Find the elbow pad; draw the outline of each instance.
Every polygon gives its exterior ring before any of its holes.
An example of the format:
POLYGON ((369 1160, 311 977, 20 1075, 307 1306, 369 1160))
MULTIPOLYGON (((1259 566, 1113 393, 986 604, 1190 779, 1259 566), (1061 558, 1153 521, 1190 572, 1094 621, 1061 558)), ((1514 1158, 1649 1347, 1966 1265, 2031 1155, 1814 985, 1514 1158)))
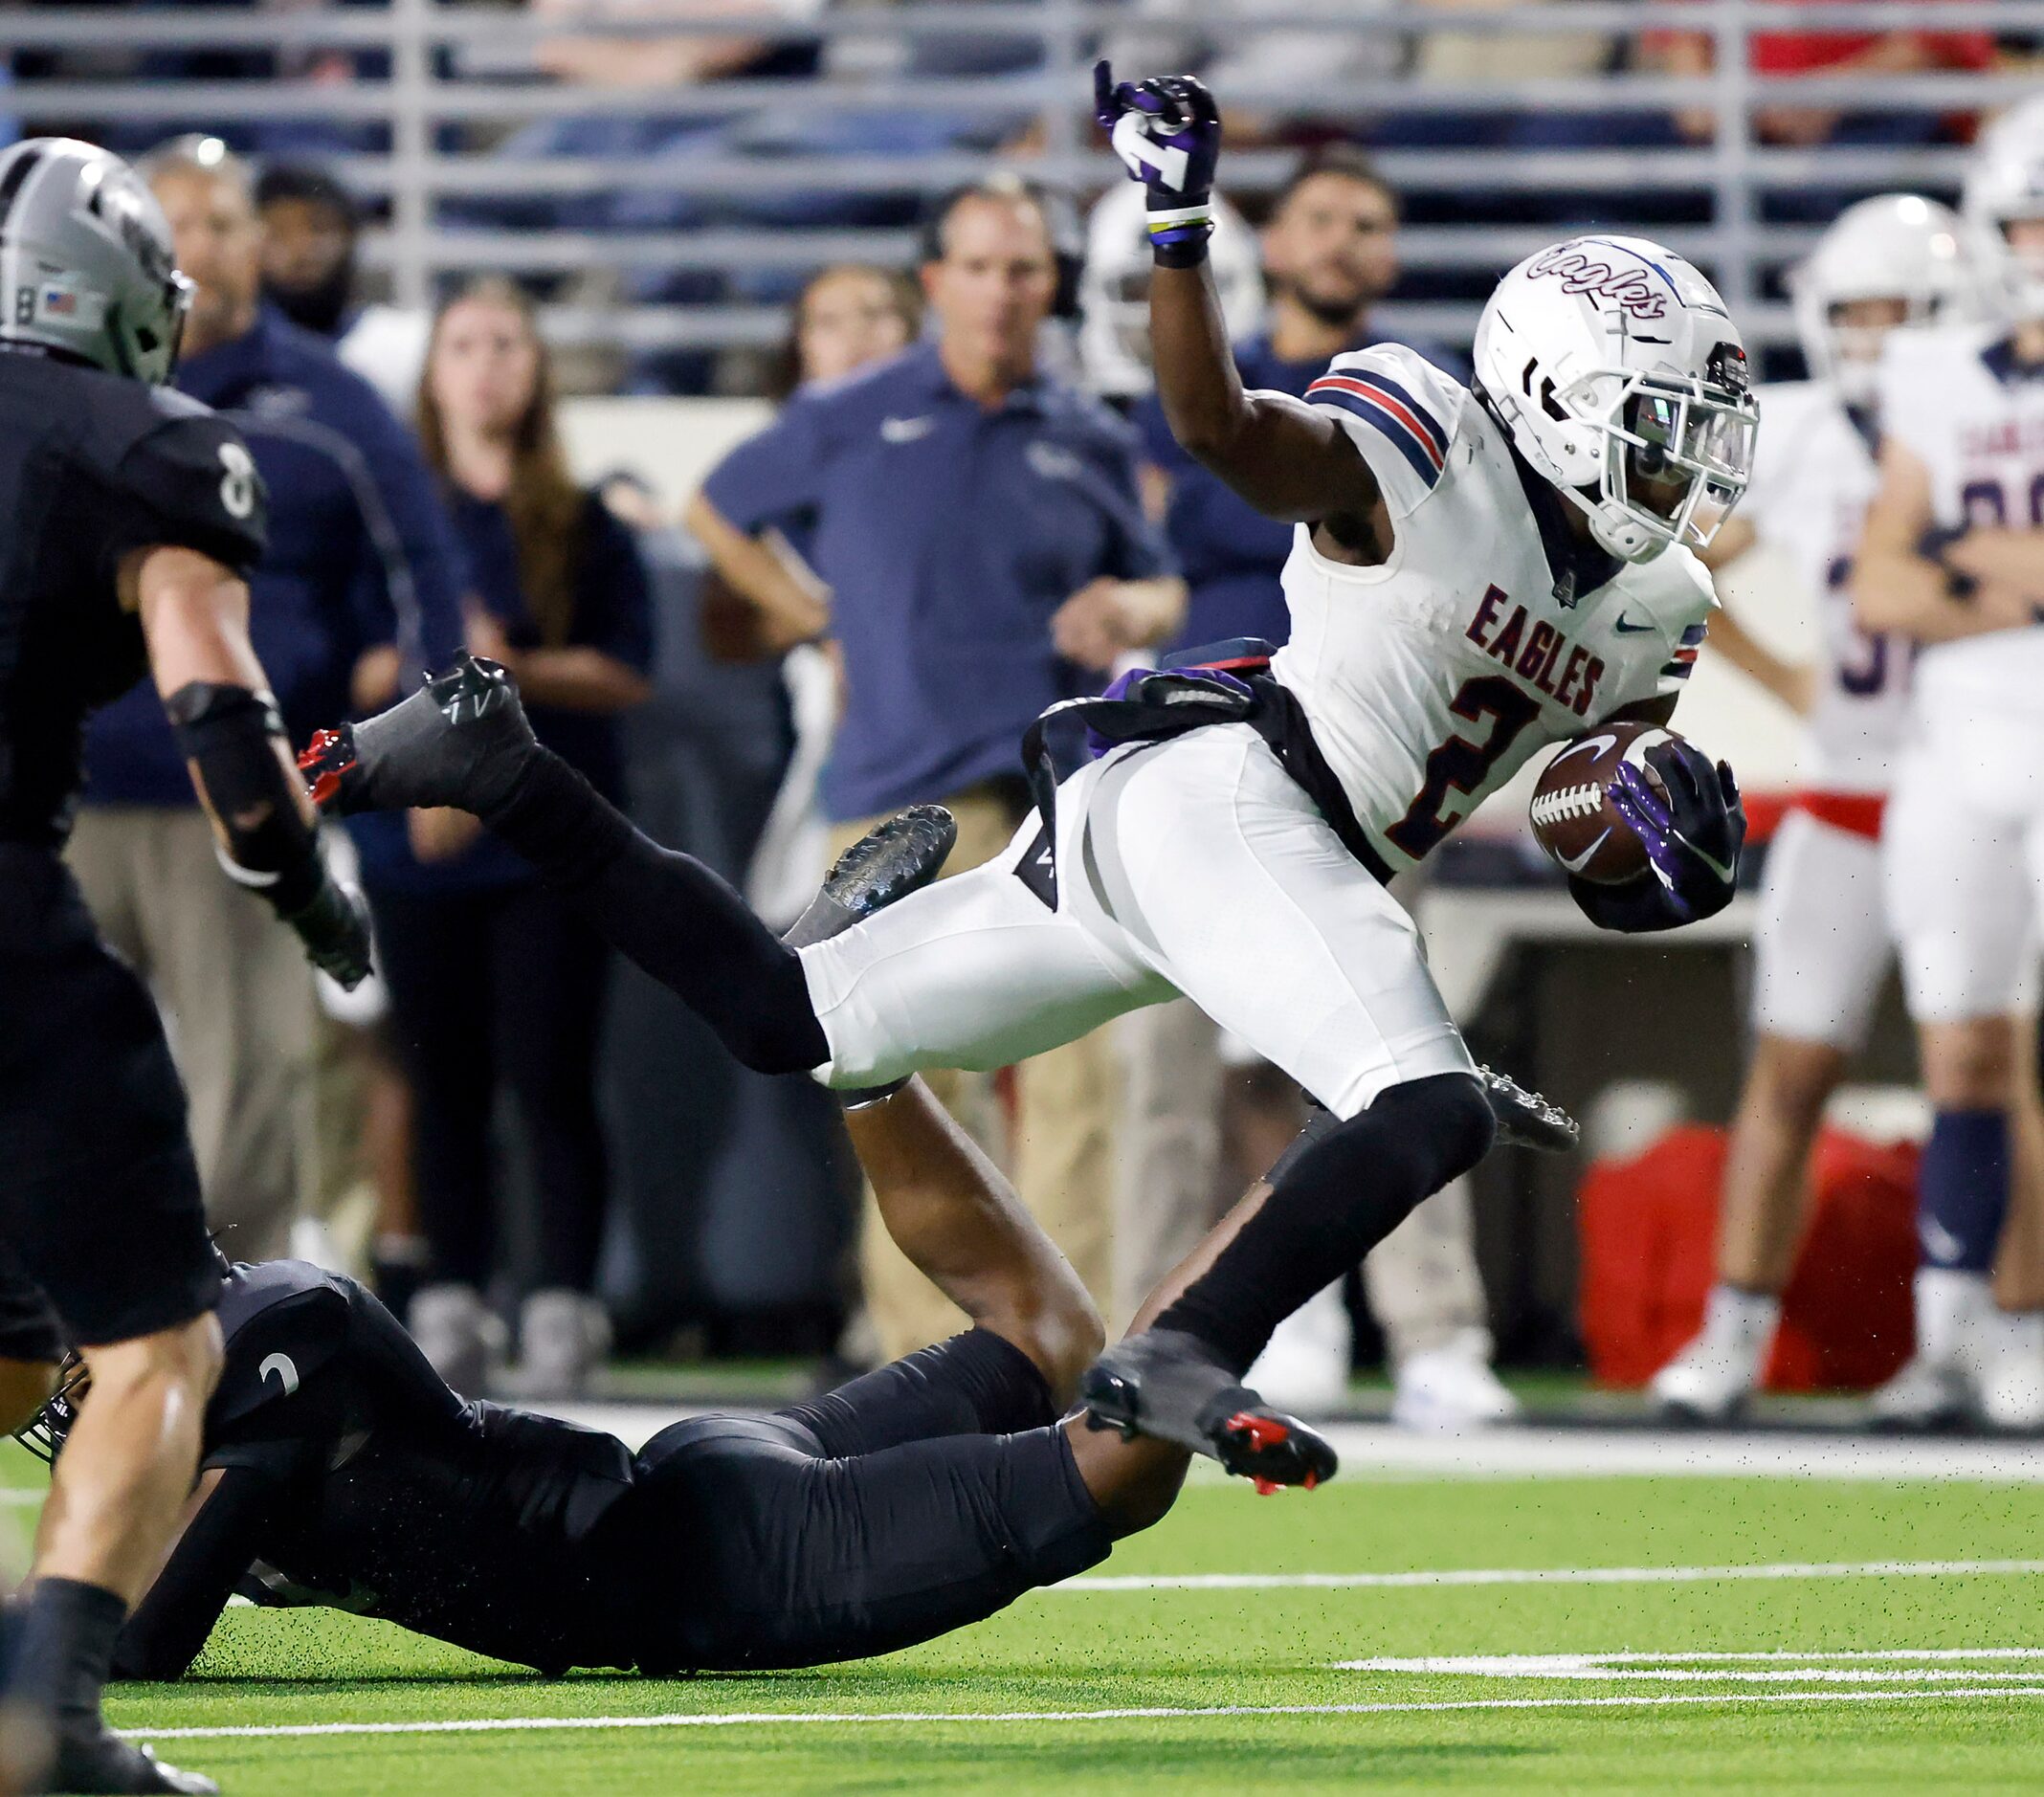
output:
POLYGON ((258 893, 283 918, 300 912, 317 897, 325 877, 311 829, 300 814, 291 782, 277 749, 289 746, 273 696, 233 684, 192 681, 169 696, 164 704, 182 754, 192 765, 205 796, 227 834, 227 847, 218 854, 224 871, 237 883, 258 893))

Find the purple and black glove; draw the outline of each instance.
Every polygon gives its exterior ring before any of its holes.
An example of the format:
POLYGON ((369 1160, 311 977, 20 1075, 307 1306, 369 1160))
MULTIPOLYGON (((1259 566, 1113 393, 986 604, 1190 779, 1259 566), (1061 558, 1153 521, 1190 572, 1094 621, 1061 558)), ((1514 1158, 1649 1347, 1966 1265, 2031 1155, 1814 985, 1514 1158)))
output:
POLYGON ((1211 194, 1221 138, 1220 118, 1211 94, 1199 79, 1186 76, 1155 78, 1135 83, 1114 81, 1109 63, 1103 59, 1095 67, 1096 115, 1131 177, 1145 186, 1150 243, 1160 265, 1184 268, 1201 260, 1213 227, 1211 194))
POLYGON ((1694 921, 1721 911, 1733 896, 1746 824, 1736 780, 1727 763, 1714 765, 1688 743, 1668 743, 1647 750, 1644 760, 1663 783, 1659 790, 1638 766, 1621 767, 1610 789, 1611 804, 1644 843, 1653 874, 1674 914, 1672 922, 1694 921))

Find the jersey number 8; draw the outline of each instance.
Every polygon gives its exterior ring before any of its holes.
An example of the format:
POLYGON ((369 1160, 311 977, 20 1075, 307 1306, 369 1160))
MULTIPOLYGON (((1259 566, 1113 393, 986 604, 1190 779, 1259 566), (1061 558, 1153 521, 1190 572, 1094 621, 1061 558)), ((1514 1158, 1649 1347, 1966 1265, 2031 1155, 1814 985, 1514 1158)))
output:
POLYGON ((218 445, 219 458, 224 471, 220 486, 220 500, 227 513, 235 520, 246 520, 253 515, 256 503, 256 467, 248 449, 238 443, 229 442, 218 445))

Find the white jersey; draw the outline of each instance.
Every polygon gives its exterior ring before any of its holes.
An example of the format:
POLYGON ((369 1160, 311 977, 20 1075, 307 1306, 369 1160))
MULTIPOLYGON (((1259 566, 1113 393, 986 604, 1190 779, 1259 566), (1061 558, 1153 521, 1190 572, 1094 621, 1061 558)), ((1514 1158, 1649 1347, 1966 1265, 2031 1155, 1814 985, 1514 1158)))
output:
POLYGON ((1808 721, 1801 778, 1812 789, 1859 794, 1884 792, 1890 784, 1893 756, 1906 729, 1911 653, 1905 638, 1869 634, 1855 626, 1850 591, 1851 570, 1878 477, 1877 461, 1862 430, 1828 385, 1806 382, 1766 385, 1758 394, 1766 428, 1759 437, 1752 477, 1739 513, 1754 526, 1759 541, 1786 552, 1819 609, 1815 706, 1808 721))
MULTIPOLYGON (((1884 350, 1879 388, 1882 432, 1912 452, 1929 472, 1934 521, 1945 529, 1966 525, 2044 528, 2044 377, 2011 367, 2005 339, 1977 327, 1963 330, 1891 332, 1884 350)), ((2044 690, 2044 626, 1980 634, 1923 647, 1916 663, 1917 715, 1927 722, 1993 711, 2013 719, 2035 719, 2038 693, 2044 690)))
POLYGON ((1281 579, 1293 628, 1271 671, 1302 702, 1317 742, 1371 842, 1394 871, 1412 867, 1541 747, 1569 738, 1622 709, 1682 689, 1700 649, 1714 598, 1709 575, 1688 549, 1674 545, 1644 565, 1629 565, 1589 594, 1561 589, 1505 434, 1470 391, 1405 347, 1383 345, 1340 356, 1307 392, 1307 401, 1342 424, 1372 469, 1395 525, 1392 557, 1381 567, 1347 566, 1321 556, 1300 525, 1281 579))

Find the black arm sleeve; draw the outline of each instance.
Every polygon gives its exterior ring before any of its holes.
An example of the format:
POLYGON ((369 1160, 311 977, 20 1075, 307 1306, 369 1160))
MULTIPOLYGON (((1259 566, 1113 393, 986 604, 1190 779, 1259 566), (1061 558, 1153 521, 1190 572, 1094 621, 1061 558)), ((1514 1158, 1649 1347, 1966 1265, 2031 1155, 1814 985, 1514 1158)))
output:
POLYGON ((1567 887, 1579 909, 1600 929, 1626 934, 1646 933, 1674 929, 1696 920, 1678 909, 1672 896, 1650 872, 1619 884, 1600 884, 1571 876, 1567 887))
POLYGON ((161 1574, 131 1613, 120 1636, 113 1664, 114 1677, 166 1681, 181 1676, 202 1650, 236 1582, 258 1555, 258 1540, 278 1490, 274 1480, 250 1467, 227 1467, 215 1489, 188 1526, 161 1574))

